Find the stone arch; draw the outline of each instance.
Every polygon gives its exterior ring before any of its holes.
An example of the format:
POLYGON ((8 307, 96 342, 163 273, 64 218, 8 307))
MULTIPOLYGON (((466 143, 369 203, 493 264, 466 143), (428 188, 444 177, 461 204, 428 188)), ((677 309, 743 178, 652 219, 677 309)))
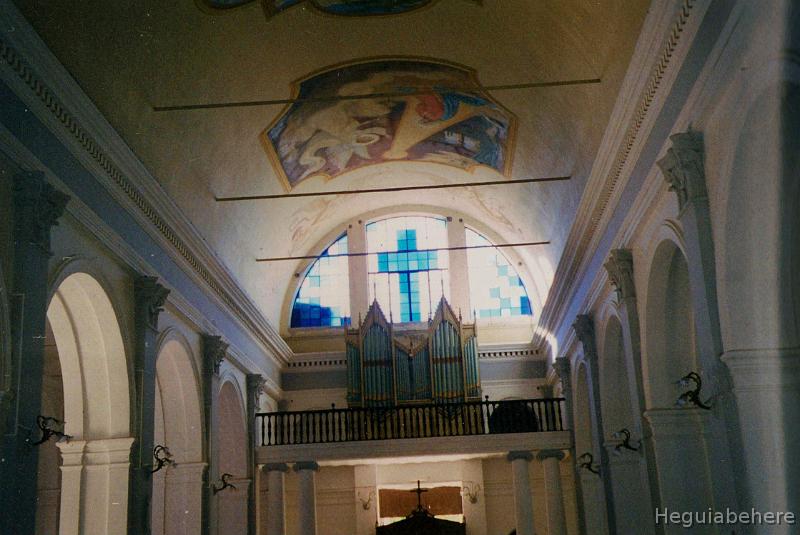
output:
POLYGON ((241 388, 235 377, 225 380, 224 375, 219 393, 219 458, 218 462, 219 472, 213 476, 218 481, 222 474, 228 473, 234 476, 228 481, 236 486, 238 490, 227 489, 216 495, 219 532, 246 533, 248 524, 248 500, 250 489, 248 462, 248 437, 246 416, 241 388))
POLYGON ((797 408, 800 404, 798 389, 800 342, 800 219, 796 206, 800 200, 800 157, 800 140, 797 135, 800 121, 800 64, 793 56, 777 61, 765 71, 760 91, 742 103, 742 127, 736 141, 728 174, 723 175, 724 212, 718 269, 719 283, 720 321, 726 362, 733 378, 741 424, 750 506, 778 510, 800 500, 794 481, 800 476, 800 460, 789 453, 800 438, 797 408), (767 452, 758 438, 763 436, 778 436, 767 452))
POLYGON ((176 464, 161 470, 153 475, 153 497, 151 503, 151 528, 154 535, 180 535, 197 533, 201 530, 203 477, 206 464, 203 460, 203 424, 202 401, 198 374, 189 344, 177 330, 170 328, 162 332, 156 364, 156 386, 154 443, 167 446, 176 464))
MULTIPOLYGON (((633 378, 629 376, 624 340, 623 326, 617 314, 607 309, 604 322, 599 330, 598 345, 600 349, 599 364, 599 382, 603 427, 602 434, 605 447, 614 452, 613 446, 616 442, 613 438, 614 433, 624 428, 636 433, 637 425, 640 415, 635 413, 633 401, 633 378)), ((609 465, 614 507, 614 523, 618 533, 653 533, 652 512, 647 469, 639 452, 624 451, 620 456, 611 455, 609 465)))
POLYGON ((73 437, 69 442, 59 443, 62 460, 61 506, 59 516, 59 530, 61 534, 94 533, 124 533, 127 525, 128 469, 130 449, 133 440, 130 436, 130 396, 127 358, 117 315, 107 293, 96 277, 84 272, 73 272, 63 276, 52 294, 47 313, 47 321, 51 330, 63 382, 64 431, 73 437))
POLYGON ((577 363, 574 375, 573 383, 575 404, 574 407, 575 446, 577 455, 581 455, 586 452, 591 452, 597 462, 599 457, 595 447, 592 431, 592 413, 590 393, 589 372, 588 367, 585 361, 581 359, 577 363))
POLYGON ((687 261, 685 255, 676 243, 670 240, 664 240, 656 247, 649 271, 644 319, 644 341, 643 370, 646 404, 647 408, 664 408, 673 406, 679 393, 674 383, 690 371, 698 371, 695 344, 695 327, 687 261))

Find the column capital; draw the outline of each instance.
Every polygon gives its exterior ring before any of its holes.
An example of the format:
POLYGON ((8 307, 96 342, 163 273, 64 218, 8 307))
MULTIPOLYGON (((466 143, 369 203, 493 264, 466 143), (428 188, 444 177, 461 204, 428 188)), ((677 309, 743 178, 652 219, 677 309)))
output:
POLYGON ((628 249, 614 249, 610 251, 608 259, 604 265, 609 277, 610 282, 614 287, 620 300, 635 297, 636 293, 633 276, 633 261, 632 252, 628 249))
POLYGON ((594 349, 595 343, 595 332, 593 319, 590 315, 584 314, 576 315, 576 318, 572 326, 579 340, 584 348, 584 354, 595 352, 587 350, 590 348, 594 349))
POLYGON ((553 364, 553 368, 562 383, 562 387, 566 388, 570 382, 571 363, 568 357, 563 356, 555 358, 553 364))
POLYGON ((39 171, 20 173, 14 176, 12 190, 13 201, 15 209, 15 233, 18 240, 24 240, 41 248, 45 253, 50 254, 50 229, 58 224, 58 220, 64 212, 69 196, 57 190, 46 181, 43 173, 39 171))
POLYGON ((702 135, 698 132, 690 130, 689 131, 672 135, 670 139, 672 146, 668 149, 666 155, 656 163, 662 172, 670 190, 676 193, 680 212, 690 201, 707 198, 707 192, 705 183, 704 162, 704 149, 702 135))
POLYGON ((510 462, 517 460, 524 460, 529 462, 533 459, 533 455, 531 451, 512 451, 507 454, 507 460, 510 462))
POLYGON ((281 472, 285 473, 289 471, 289 466, 285 463, 269 463, 262 465, 261 469, 265 472, 281 472))
POLYGON ((222 361, 225 357, 229 344, 223 340, 221 336, 215 335, 203 334, 202 339, 204 362, 204 372, 210 375, 219 375, 220 367, 222 361))
POLYGON ((261 394, 265 393, 266 385, 266 379, 260 374, 247 374, 246 379, 246 385, 248 397, 248 401, 250 402, 253 409, 257 410, 259 406, 259 402, 261 394))
POLYGON ((313 471, 315 472, 319 470, 319 466, 317 462, 313 461, 301 461, 294 463, 294 472, 305 471, 313 471))
POLYGON ((165 303, 170 290, 159 284, 157 277, 141 275, 134 280, 134 297, 137 307, 145 312, 145 320, 148 326, 155 330, 158 330, 158 318, 163 309, 165 303))
POLYGON ((536 453, 536 460, 543 461, 550 458, 553 458, 559 461, 563 460, 566 456, 564 451, 560 450, 541 450, 536 453))

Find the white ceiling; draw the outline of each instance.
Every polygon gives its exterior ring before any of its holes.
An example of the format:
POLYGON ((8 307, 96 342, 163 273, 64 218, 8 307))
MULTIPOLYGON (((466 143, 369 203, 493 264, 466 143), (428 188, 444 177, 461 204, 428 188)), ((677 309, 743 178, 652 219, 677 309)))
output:
MULTIPOLYGON (((192 0, 154 1, 90 0, 43 3, 36 0, 16 0, 20 9, 52 50, 220 256, 273 325, 280 328, 284 304, 302 264, 294 262, 256 264, 255 257, 314 254, 353 220, 393 210, 428 211, 463 217, 498 242, 552 240, 552 245, 518 251, 528 276, 542 296, 546 294, 635 43, 648 4, 641 0, 483 0, 482 5, 468 0, 440 0, 423 9, 399 16, 365 18, 329 16, 299 5, 267 20, 257 2, 215 15, 199 9, 192 0), (155 113, 153 106, 291 98, 292 82, 328 66, 374 56, 423 57, 461 64, 475 70, 482 85, 514 84, 560 80, 601 78, 601 84, 494 91, 491 96, 517 116, 518 128, 510 178, 573 175, 571 182, 351 197, 327 197, 223 204, 214 202, 214 196, 285 192, 260 140, 261 133, 283 111, 280 105, 155 113)), ((354 170, 327 182, 321 177, 308 179, 295 188, 296 192, 448 182, 503 179, 496 171, 483 167, 470 172, 434 164, 394 162, 354 170)))

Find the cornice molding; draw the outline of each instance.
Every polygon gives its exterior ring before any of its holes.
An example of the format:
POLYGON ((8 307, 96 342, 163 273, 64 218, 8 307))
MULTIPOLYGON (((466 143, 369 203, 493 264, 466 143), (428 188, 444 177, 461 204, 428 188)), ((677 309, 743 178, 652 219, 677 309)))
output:
POLYGON ((683 0, 677 8, 674 2, 663 0, 654 3, 642 29, 635 52, 609 123, 611 127, 606 133, 582 197, 577 216, 569 235, 541 316, 539 332, 554 333, 564 320, 577 287, 594 255, 638 156, 646 141, 647 135, 676 77, 710 2, 709 0, 683 0), (664 35, 661 45, 654 35, 664 35))
POLYGON ((291 349, 257 309, 222 262, 127 145, 41 40, 10 0, 0 0, 0 20, 4 20, 0 42, 0 75, 45 123, 76 155, 111 194, 194 280, 210 290, 209 294, 247 328, 253 337, 264 345, 280 367, 292 357, 291 349))

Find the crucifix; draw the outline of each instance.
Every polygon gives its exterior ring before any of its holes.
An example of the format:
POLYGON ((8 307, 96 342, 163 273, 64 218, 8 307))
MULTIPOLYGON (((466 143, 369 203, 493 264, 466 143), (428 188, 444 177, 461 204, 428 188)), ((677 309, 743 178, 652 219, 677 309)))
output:
POLYGON ((428 489, 422 489, 421 487, 420 480, 418 480, 418 484, 416 489, 409 491, 417 494, 418 503, 417 508, 418 511, 422 511, 426 510, 422 507, 421 498, 422 494, 429 491, 428 489))

